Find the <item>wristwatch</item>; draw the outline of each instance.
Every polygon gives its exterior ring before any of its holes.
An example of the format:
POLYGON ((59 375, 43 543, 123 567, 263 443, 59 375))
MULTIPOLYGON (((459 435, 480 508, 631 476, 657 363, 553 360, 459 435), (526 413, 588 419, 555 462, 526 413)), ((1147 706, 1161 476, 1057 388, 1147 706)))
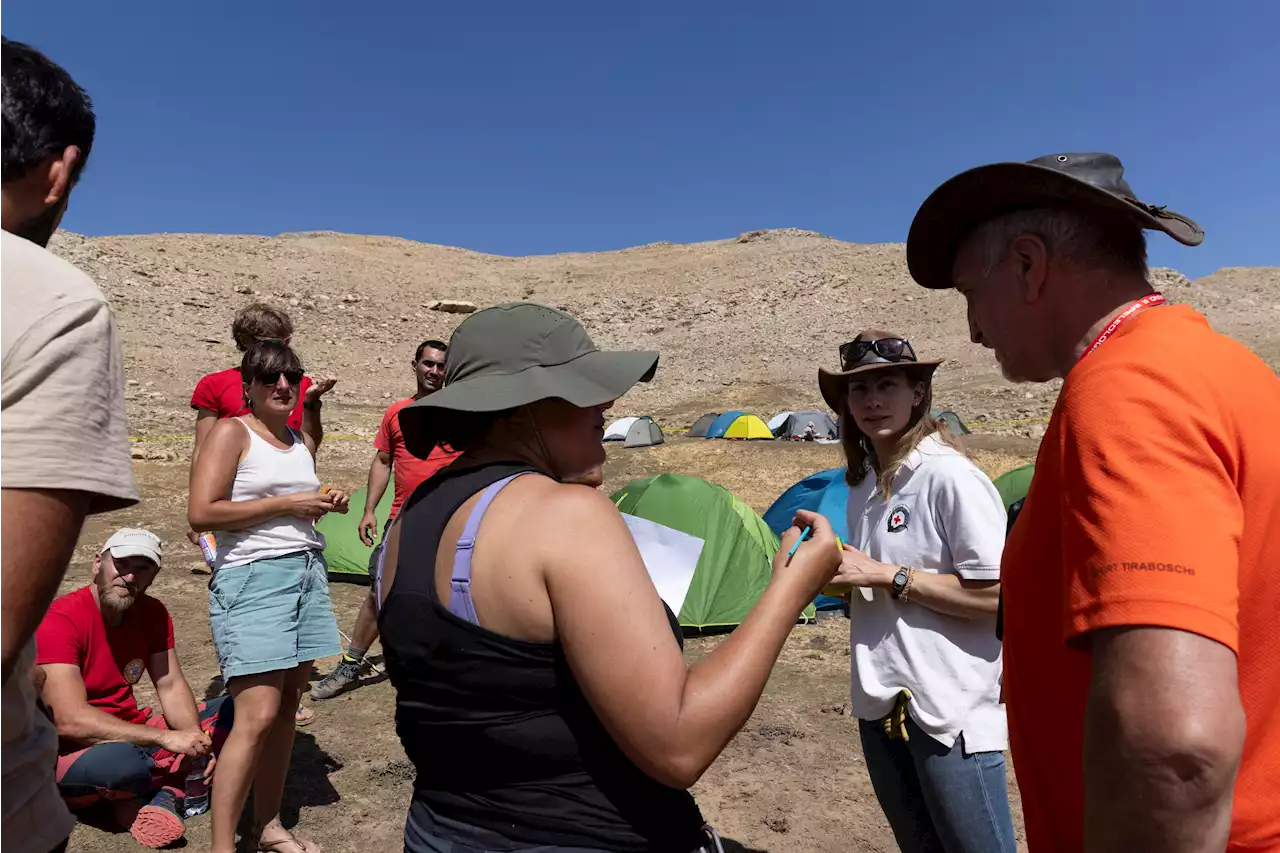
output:
POLYGON ((910 569, 905 567, 900 567, 893 577, 891 588, 891 597, 898 600, 903 594, 908 585, 910 578, 910 569))

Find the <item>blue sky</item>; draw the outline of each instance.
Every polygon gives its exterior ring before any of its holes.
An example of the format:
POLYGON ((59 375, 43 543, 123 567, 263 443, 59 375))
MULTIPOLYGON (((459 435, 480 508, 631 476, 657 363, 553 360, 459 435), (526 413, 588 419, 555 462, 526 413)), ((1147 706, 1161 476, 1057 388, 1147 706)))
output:
POLYGON ((1068 150, 1109 150, 1119 155, 1139 196, 1195 217, 1208 232, 1204 246, 1190 250, 1153 236, 1151 261, 1200 276, 1222 266, 1280 264, 1280 115, 1275 94, 1280 4, 1265 2, 940 2, 428 3, 232 2, 206 3, 7 0, 2 20, 6 37, 31 42, 68 68, 96 101, 100 128, 89 170, 63 226, 88 234, 171 232, 275 233, 319 229, 391 235, 509 255, 612 249, 662 240, 681 242, 725 238, 753 228, 801 227, 857 242, 903 241, 916 207, 937 183, 970 165, 1068 150))

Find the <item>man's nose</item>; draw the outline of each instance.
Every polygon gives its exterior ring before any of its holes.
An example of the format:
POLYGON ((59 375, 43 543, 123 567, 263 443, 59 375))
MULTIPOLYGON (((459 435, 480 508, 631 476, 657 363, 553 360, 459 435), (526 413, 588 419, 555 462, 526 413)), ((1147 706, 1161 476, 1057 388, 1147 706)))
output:
POLYGON ((982 333, 972 313, 973 312, 969 312, 967 317, 971 341, 976 344, 983 344, 983 339, 982 333))
POLYGON ((275 387, 282 390, 286 390, 290 387, 290 383, 285 374, 281 373, 277 380, 275 387))

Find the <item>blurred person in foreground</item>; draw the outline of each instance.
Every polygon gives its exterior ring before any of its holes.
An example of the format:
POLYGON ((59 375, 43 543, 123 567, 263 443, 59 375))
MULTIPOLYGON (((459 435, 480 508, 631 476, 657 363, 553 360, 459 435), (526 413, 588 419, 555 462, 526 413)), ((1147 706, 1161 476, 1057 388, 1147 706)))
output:
POLYGON ((212 793, 212 849, 217 853, 235 850, 235 832, 251 785, 254 792, 251 843, 271 853, 315 853, 319 846, 293 835, 280 824, 279 812, 295 735, 294 711, 315 659, 341 653, 323 556, 324 540, 314 522, 329 512, 347 512, 347 496, 339 490, 322 488, 315 472, 315 444, 310 435, 287 426, 295 408, 304 371, 297 354, 280 340, 259 341, 245 353, 240 371, 251 414, 217 421, 200 449, 191 473, 188 520, 193 530, 214 530, 219 544, 209 590, 210 623, 220 668, 236 707, 236 718, 222 751, 212 793))
POLYGON ((146 592, 162 568, 162 542, 150 531, 126 528, 114 532, 93 560, 93 583, 55 599, 39 628, 37 662, 45 676, 43 699, 52 714, 60 739, 57 773, 58 787, 68 806, 79 811, 108 800, 116 823, 127 829, 144 847, 161 848, 184 836, 185 784, 192 762, 208 756, 203 776, 212 779, 218 753, 233 720, 233 703, 227 695, 198 704, 178 662, 171 616, 163 603, 146 592), (161 711, 139 707, 132 688, 145 673, 151 678, 161 711))
POLYGON ((374 441, 375 452, 369 471, 364 513, 359 525, 361 539, 366 545, 374 546, 377 525, 376 510, 394 473, 394 499, 386 522, 369 561, 370 588, 360 608, 347 650, 335 668, 309 692, 313 700, 326 700, 359 686, 359 680, 366 653, 378 636, 377 613, 377 577, 386 531, 397 515, 404 501, 424 481, 450 464, 459 454, 446 446, 435 446, 424 460, 407 451, 399 423, 399 414, 406 407, 440 389, 443 382, 447 345, 439 340, 426 340, 417 347, 412 364, 416 385, 415 394, 391 404, 385 411, 374 441))
MULTIPOLYGON (((198 382, 193 392, 190 406, 196 411, 192 467, 203 443, 216 423, 222 419, 249 414, 239 367, 234 367, 203 376, 198 382)), ((290 344, 294 329, 290 316, 282 309, 264 302, 253 302, 239 309, 234 315, 231 327, 232 338, 239 352, 244 353, 261 340, 275 340, 290 344)), ((300 384, 298 400, 287 421, 288 428, 306 433, 317 449, 324 438, 321 415, 322 398, 337 382, 331 377, 317 382, 304 375, 300 384)), ((300 703, 295 710, 295 724, 305 726, 314 721, 315 712, 300 703)), ((216 536, 206 532, 205 537, 211 552, 217 552, 216 536)), ((206 555, 206 562, 196 573, 207 574, 212 571, 213 563, 206 555)), ((194 544, 200 545, 200 535, 189 529, 187 538, 194 544)))
POLYGON ((598 351, 579 322, 554 308, 514 302, 476 312, 459 325, 450 342, 444 388, 401 411, 401 428, 410 451, 422 457, 440 441, 464 451, 458 460, 417 489, 389 530, 383 560, 380 625, 389 675, 397 691, 397 731, 418 773, 405 830, 405 851, 696 851, 720 848, 688 790, 749 718, 791 628, 840 562, 834 534, 826 520, 806 512, 796 520, 815 534, 787 560, 800 528, 785 535, 770 584, 742 625, 709 655, 691 666, 684 663, 679 622, 657 593, 628 528, 609 498, 590 486, 562 483, 565 477, 595 482, 603 459, 604 412, 633 385, 653 378, 657 353, 598 351))
POLYGON ((850 586, 851 713, 857 719, 863 756, 875 793, 903 853, 1016 853, 1016 842, 1008 800, 1004 752, 1008 745, 1006 718, 999 699, 1000 647, 995 628, 1006 517, 999 494, 985 474, 962 453, 944 426, 931 416, 933 376, 941 361, 920 361, 911 343, 901 335, 867 329, 839 348, 840 370, 819 370, 819 386, 828 405, 843 418, 842 444, 847 465, 849 542, 844 544, 843 565, 831 583, 850 586))
POLYGON ((1280 851, 1280 571, 1280 459, 1273 430, 1280 417, 1280 378, 1247 348, 1212 330, 1204 317, 1187 306, 1168 304, 1148 281, 1145 229, 1158 230, 1191 247, 1203 241, 1202 229, 1179 213, 1138 200, 1114 155, 1063 153, 1030 161, 982 166, 947 180, 923 203, 910 229, 907 252, 911 274, 925 288, 957 289, 966 299, 972 340, 993 350, 1005 376, 1014 381, 1064 380, 1017 524, 1012 527, 1003 559, 1004 684, 1013 753, 1031 853, 1280 851))
POLYGON ((0 513, 3 547, 0 563, 0 625, 3 649, 2 846, 7 853, 46 853, 64 848, 74 823, 53 784, 58 742, 49 720, 36 710, 35 632, 64 575, 86 516, 135 504, 139 498, 132 471, 124 403, 123 355, 113 313, 91 278, 45 249, 58 227, 93 144, 96 118, 89 98, 64 69, 30 46, 3 38, 3 177, 0 218, 2 376, 0 380, 0 513))

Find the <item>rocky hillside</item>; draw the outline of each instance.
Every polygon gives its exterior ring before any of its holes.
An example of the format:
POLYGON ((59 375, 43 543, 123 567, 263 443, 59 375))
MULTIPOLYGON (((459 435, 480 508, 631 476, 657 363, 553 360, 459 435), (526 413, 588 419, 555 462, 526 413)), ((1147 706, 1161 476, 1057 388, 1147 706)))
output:
MULTIPOLYGON (((387 401, 413 390, 408 365, 415 345, 426 337, 446 338, 463 316, 428 309, 433 300, 465 300, 481 305, 524 298, 556 305, 581 318, 600 346, 657 348, 664 358, 656 381, 623 399, 619 413, 651 413, 671 426, 687 426, 700 412, 737 407, 768 413, 817 403, 816 367, 835 364, 837 346, 865 326, 883 326, 908 335, 923 355, 948 359, 938 375, 938 401, 972 421, 1008 421, 1047 415, 1057 386, 1013 386, 1002 380, 990 354, 968 343, 962 300, 953 293, 930 293, 916 286, 907 273, 903 245, 856 245, 803 230, 749 232, 736 238, 688 245, 660 243, 614 252, 509 258, 399 239, 327 233, 300 233, 277 236, 159 235, 92 238, 61 232, 50 247, 93 275, 114 305, 125 342, 131 426, 137 436, 190 433, 189 393, 201 374, 238 363, 228 330, 234 309, 253 298, 287 306, 298 328, 294 341, 312 374, 339 377, 327 414, 329 432, 370 430, 387 401)), ((1217 327, 1252 346, 1276 367, 1280 361, 1280 268, 1228 268, 1194 282, 1169 269, 1154 274, 1172 300, 1187 302, 1206 312, 1217 327)), ((1001 424, 997 429, 1035 434, 1037 424, 1001 424)))

